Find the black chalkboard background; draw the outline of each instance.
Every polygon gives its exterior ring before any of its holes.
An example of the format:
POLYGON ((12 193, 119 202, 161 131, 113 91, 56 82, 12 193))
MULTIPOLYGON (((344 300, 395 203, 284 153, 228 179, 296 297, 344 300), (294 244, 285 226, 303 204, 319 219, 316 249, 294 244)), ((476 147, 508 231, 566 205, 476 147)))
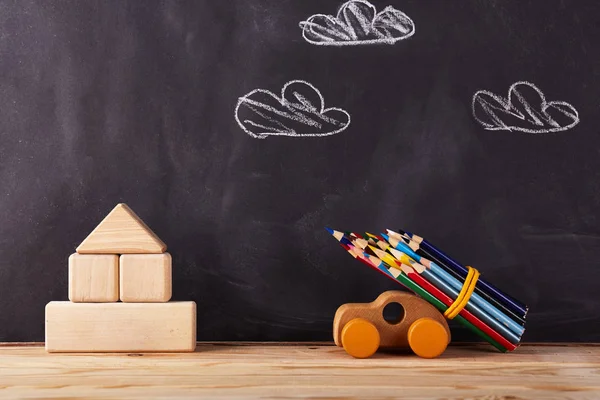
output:
MULTIPOLYGON (((462 262, 477 267, 488 281, 531 306, 524 341, 600 341, 600 44, 600 4, 596 1, 372 0, 379 10, 390 4, 408 14, 416 24, 415 36, 392 45, 334 47, 313 45, 303 40, 298 23, 316 13, 334 14, 342 2, 309 0, 149 1, 0 1, 0 341, 42 341, 44 337, 44 305, 51 300, 67 300, 67 258, 103 217, 119 202, 126 202, 166 242, 174 260, 174 299, 198 302, 198 340, 331 340, 333 313, 344 302, 371 301, 382 291, 401 287, 349 257, 323 227, 365 232, 400 227, 424 236, 462 262), (234 121, 236 100, 257 87, 278 93, 286 81, 305 79, 320 90, 327 105, 346 109, 353 121, 342 133, 326 137, 250 137, 234 121), (509 86, 522 79, 536 84, 550 100, 567 101, 577 109, 581 122, 569 131, 545 134, 485 130, 471 115, 473 93, 482 88, 506 97, 509 86)), ((454 340, 478 339, 454 324, 454 340)))

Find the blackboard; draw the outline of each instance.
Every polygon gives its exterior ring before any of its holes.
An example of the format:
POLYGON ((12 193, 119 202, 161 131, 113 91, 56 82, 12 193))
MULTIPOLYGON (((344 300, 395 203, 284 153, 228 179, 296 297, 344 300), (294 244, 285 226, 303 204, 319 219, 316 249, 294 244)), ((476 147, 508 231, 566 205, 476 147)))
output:
MULTIPOLYGON (((597 287, 600 276, 600 44, 600 5, 597 1, 371 0, 379 12, 389 5, 406 14, 414 24, 414 33, 400 41, 337 46, 310 43, 299 23, 316 14, 334 15, 343 2, 307 0, 151 1, 0 1, 0 341, 43 341, 45 306, 51 300, 67 300, 67 259, 74 249, 119 201, 128 204, 167 244, 174 262, 173 300, 195 300, 198 305, 198 340, 331 341, 335 308, 346 302, 371 301, 382 291, 400 287, 349 257, 324 228, 365 232, 401 228, 424 236, 461 262, 478 267, 486 280, 530 306, 524 341, 600 341, 600 298, 597 287), (325 136, 250 136, 235 119, 238 100, 258 88, 278 95, 286 83, 296 80, 311 83, 324 98, 325 105, 346 111, 351 120, 339 133, 325 136), (511 84, 528 81, 558 105, 558 130, 522 131, 488 117, 502 129, 492 130, 471 107, 476 93, 483 90, 506 98, 511 84)), ((453 326, 454 341, 477 339, 459 326, 453 326)))

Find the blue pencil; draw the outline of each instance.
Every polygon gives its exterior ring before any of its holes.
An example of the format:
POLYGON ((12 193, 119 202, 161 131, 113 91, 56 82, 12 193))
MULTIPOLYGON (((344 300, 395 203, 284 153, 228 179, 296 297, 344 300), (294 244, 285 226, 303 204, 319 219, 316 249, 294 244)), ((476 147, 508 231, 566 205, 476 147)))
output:
MULTIPOLYGON (((524 328, 496 308, 476 293, 471 294, 471 300, 507 327, 513 332, 520 337, 524 333, 524 328)), ((459 291, 462 289, 463 284, 435 263, 430 261, 428 264, 434 274, 438 275, 452 287, 459 291)), ((417 254, 407 245, 403 242, 395 238, 391 238, 386 234, 381 234, 391 246, 403 252, 418 262, 423 258, 417 254)))
MULTIPOLYGON (((464 278, 468 272, 466 268, 447 255, 438 248, 423 238, 412 233, 399 230, 399 232, 410 237, 430 252, 434 254, 437 258, 443 261, 447 265, 459 272, 464 278)), ((516 313, 524 317, 528 311, 527 306, 512 298, 484 280, 480 279, 476 284, 479 285, 491 295, 492 295, 505 305, 516 313)))

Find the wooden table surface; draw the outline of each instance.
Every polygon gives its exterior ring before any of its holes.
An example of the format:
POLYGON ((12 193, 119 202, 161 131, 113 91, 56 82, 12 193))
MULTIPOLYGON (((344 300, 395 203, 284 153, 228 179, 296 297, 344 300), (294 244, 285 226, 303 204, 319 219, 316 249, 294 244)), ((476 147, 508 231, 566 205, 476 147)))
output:
POLYGON ((47 354, 41 344, 0 344, 0 399, 76 398, 127 399, 255 398, 268 399, 285 398, 369 399, 374 398, 515 399, 600 399, 600 345, 523 345, 513 353, 501 354, 488 345, 453 345, 438 359, 421 359, 408 353, 378 353, 370 359, 353 359, 341 349, 329 344, 199 343, 195 353, 175 354, 47 354))

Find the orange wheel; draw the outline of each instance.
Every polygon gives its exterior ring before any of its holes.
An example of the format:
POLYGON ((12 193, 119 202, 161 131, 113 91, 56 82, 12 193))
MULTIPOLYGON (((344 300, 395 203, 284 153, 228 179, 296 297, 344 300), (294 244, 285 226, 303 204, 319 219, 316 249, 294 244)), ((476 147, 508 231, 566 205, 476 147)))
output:
POLYGON ((409 344, 413 352, 419 356, 425 358, 435 358, 442 354, 445 350, 448 344, 449 337, 447 332, 443 325, 433 319, 424 317, 419 319, 412 324, 408 331, 408 338, 409 344))
POLYGON ((368 358, 376 352, 380 344, 380 336, 376 327, 370 322, 361 318, 356 318, 349 321, 342 329, 341 336, 342 345, 347 353, 356 358, 368 358))

